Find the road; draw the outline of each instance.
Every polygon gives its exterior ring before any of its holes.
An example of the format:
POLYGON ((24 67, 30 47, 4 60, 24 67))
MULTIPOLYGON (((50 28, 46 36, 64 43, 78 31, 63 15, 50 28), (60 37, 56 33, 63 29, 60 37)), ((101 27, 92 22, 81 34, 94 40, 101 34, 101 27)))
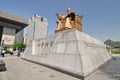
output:
POLYGON ((24 60, 18 57, 14 56, 7 56, 4 58, 2 58, 6 64, 7 71, 4 72, 0 72, 0 80, 79 80, 81 79, 76 78, 60 72, 54 70, 40 65, 30 62, 24 60))

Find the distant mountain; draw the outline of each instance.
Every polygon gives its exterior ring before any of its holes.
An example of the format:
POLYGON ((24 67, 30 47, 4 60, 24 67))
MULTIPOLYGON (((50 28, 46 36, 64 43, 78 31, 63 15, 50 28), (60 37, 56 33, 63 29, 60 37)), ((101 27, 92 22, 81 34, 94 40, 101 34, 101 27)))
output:
POLYGON ((104 44, 111 46, 113 48, 117 46, 120 46, 120 41, 113 41, 109 39, 105 41, 104 44))

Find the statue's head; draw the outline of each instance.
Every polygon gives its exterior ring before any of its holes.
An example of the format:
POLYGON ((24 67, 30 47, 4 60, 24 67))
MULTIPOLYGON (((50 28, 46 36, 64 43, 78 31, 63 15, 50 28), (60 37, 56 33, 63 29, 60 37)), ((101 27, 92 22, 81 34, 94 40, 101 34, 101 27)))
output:
POLYGON ((67 8, 67 12, 68 14, 72 12, 71 8, 67 8))

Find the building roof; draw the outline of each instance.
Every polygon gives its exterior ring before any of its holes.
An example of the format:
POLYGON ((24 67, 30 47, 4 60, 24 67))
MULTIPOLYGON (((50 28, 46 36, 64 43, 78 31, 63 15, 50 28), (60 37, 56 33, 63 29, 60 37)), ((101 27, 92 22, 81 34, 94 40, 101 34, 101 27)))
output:
POLYGON ((1 11, 0 12, 0 26, 4 26, 16 29, 16 33, 17 32, 21 30, 27 26, 28 24, 28 20, 25 19, 21 17, 11 14, 1 11))

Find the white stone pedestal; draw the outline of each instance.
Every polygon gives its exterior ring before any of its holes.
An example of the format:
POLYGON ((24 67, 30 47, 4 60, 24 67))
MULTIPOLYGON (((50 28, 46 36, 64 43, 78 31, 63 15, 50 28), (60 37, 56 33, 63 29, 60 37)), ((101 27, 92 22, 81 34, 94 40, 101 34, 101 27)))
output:
POLYGON ((105 45, 100 41, 86 34, 75 29, 69 29, 71 30, 67 30, 59 32, 58 32, 52 35, 45 38, 39 39, 40 40, 35 40, 35 47, 34 45, 35 52, 34 50, 35 54, 34 56, 30 55, 31 54, 30 51, 31 47, 29 45, 25 52, 24 57, 26 59, 34 61, 47 65, 63 70, 68 72, 82 76, 84 76, 84 77, 88 75, 92 72, 98 68, 107 61, 111 58, 107 50, 106 49, 105 45))

